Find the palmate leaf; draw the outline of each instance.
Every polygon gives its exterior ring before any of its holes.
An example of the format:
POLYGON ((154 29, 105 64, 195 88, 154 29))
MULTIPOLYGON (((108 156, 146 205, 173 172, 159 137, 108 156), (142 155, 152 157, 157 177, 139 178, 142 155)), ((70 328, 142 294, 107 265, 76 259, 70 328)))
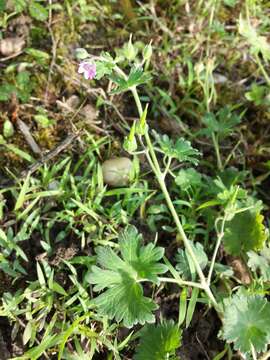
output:
POLYGON ((176 142, 175 142, 166 135, 160 135, 155 132, 153 132, 158 143, 161 149, 166 156, 173 158, 175 158, 181 162, 189 162, 195 165, 199 164, 198 163, 198 157, 200 154, 200 152, 192 147, 190 142, 182 138, 177 139, 176 142))
POLYGON ((263 224, 263 215, 256 211, 248 210, 237 214, 229 221, 225 227, 225 233, 223 238, 225 249, 229 254, 237 256, 243 252, 247 252, 251 250, 261 250, 267 237, 264 225, 263 224))
MULTIPOLYGON (((180 249, 178 249, 178 252, 176 256, 176 260, 177 262, 176 267, 177 271, 181 274, 184 280, 191 280, 192 278, 196 273, 195 268, 191 269, 189 265, 188 256, 186 250, 180 249)), ((202 270, 204 270, 207 265, 208 261, 208 258, 205 252, 202 244, 198 243, 193 244, 191 241, 190 244, 202 270)))
POLYGON ((239 350, 243 353, 249 353, 251 350, 251 343, 257 352, 265 351, 270 341, 270 303, 262 297, 257 295, 239 294, 241 295, 235 295, 231 301, 226 305, 225 310, 223 329, 222 337, 230 343, 234 343, 235 350, 239 350))
POLYGON ((270 103, 270 102, 267 96, 268 92, 268 87, 266 86, 258 85, 255 83, 254 82, 251 86, 251 87, 250 91, 246 92, 245 95, 246 99, 250 101, 253 101, 256 106, 265 105, 269 105, 270 103))
POLYGON ((100 80, 103 76, 111 74, 115 65, 112 63, 104 61, 96 61, 96 74, 95 78, 98 80, 100 80))
POLYGON ((270 248, 265 246, 259 254, 253 251, 249 251, 247 254, 249 258, 248 263, 248 265, 254 272, 259 271, 262 279, 264 281, 270 281, 270 248))
POLYGON ((231 112, 232 111, 228 107, 224 107, 217 112, 216 115, 212 113, 206 113, 204 117, 203 115, 202 121, 206 128, 201 130, 200 133, 209 137, 213 136, 210 134, 214 133, 217 134, 220 138, 225 137, 231 133, 236 125, 240 123, 241 119, 240 116, 235 113, 231 112))
POLYGON ((143 288, 140 281, 147 280, 157 284, 158 280, 157 275, 167 271, 167 267, 158 261, 164 256, 164 249, 151 243, 146 246, 141 245, 142 236, 138 234, 137 229, 133 226, 129 226, 119 235, 119 245, 121 257, 116 254, 110 247, 97 247, 97 263, 102 267, 93 266, 88 279, 91 284, 94 284, 94 291, 100 291, 105 289, 107 290, 92 301, 97 306, 100 313, 106 315, 111 319, 115 318, 118 322, 122 321, 127 328, 137 323, 154 322, 154 316, 151 312, 157 308, 155 303, 149 298, 143 296, 143 288))
POLYGON ((143 329, 140 332, 140 343, 137 350, 134 360, 167 360, 171 359, 170 355, 175 355, 175 351, 181 344, 181 331, 176 324, 172 321, 164 321, 163 323, 156 325, 153 324, 149 325, 145 325, 143 329))
POLYGON ((252 26, 250 22, 244 19, 240 16, 238 30, 239 28, 239 33, 244 37, 245 37, 251 48, 251 52, 254 54, 258 54, 260 53, 263 57, 265 61, 266 61, 270 60, 270 46, 267 40, 267 37, 263 36, 260 36, 257 32, 256 28, 252 26))
POLYGON ((126 80, 122 77, 118 75, 112 75, 109 77, 118 87, 114 90, 110 93, 112 94, 116 94, 124 92, 128 90, 133 87, 135 87, 148 82, 152 78, 150 74, 144 72, 142 68, 134 67, 133 67, 130 72, 128 76, 128 79, 126 80))
POLYGON ((95 78, 98 80, 100 80, 103 76, 107 75, 111 75, 113 70, 115 66, 115 62, 114 60, 109 53, 105 52, 103 52, 102 51, 101 56, 103 60, 101 61, 96 61, 96 74, 95 78))
MULTIPOLYGON (((138 323, 143 324, 147 322, 151 323, 155 321, 155 317, 151 312, 157 309, 157 305, 149 298, 143 296, 143 290, 141 285, 136 282, 123 271, 122 277, 118 284, 114 283, 111 288, 110 288, 94 300, 94 304, 98 306, 99 312, 103 315, 107 315, 110 319, 114 318, 117 322, 121 322, 123 319, 123 325, 127 327, 132 327, 133 325, 138 323)), ((100 271, 99 267, 94 269, 93 275, 95 278, 96 271, 100 271)), ((107 274, 102 273, 104 277, 107 274)))
POLYGON ((186 191, 190 188, 194 187, 195 189, 201 188, 202 184, 202 178, 201 174, 194 169, 192 168, 189 168, 185 169, 181 169, 175 179, 176 184, 182 189, 180 190, 186 191))

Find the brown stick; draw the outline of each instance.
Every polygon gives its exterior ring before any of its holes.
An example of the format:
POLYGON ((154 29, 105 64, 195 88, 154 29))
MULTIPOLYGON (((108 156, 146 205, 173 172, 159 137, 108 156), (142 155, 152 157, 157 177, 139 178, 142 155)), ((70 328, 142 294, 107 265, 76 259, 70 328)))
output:
MULTIPOLYGON (((80 134, 80 132, 79 132, 68 135, 55 149, 54 149, 45 155, 39 160, 34 164, 33 164, 23 171, 17 179, 21 179, 27 176, 28 173, 32 174, 44 164, 55 157, 69 146, 80 134)), ((9 180, 4 180, 1 184, 0 182, 0 187, 4 187, 13 185, 15 181, 9 180)))
POLYGON ((24 136, 26 141, 34 153, 41 155, 42 153, 42 152, 38 145, 31 134, 29 128, 23 121, 18 118, 17 119, 17 124, 19 129, 24 136))

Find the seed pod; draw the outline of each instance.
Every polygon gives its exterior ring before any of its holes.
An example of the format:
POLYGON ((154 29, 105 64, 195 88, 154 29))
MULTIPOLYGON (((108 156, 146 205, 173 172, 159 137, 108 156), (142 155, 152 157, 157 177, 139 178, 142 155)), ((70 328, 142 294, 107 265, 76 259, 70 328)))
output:
POLYGON ((114 187, 123 186, 127 185, 132 175, 132 161, 128 158, 124 157, 120 157, 118 158, 110 159, 105 161, 102 166, 102 170, 104 182, 109 185, 114 187))
POLYGON ((0 42, 0 53, 5 56, 9 56, 19 52, 21 51, 25 44, 25 40, 19 37, 15 37, 13 38, 9 37, 9 38, 2 39, 0 42))

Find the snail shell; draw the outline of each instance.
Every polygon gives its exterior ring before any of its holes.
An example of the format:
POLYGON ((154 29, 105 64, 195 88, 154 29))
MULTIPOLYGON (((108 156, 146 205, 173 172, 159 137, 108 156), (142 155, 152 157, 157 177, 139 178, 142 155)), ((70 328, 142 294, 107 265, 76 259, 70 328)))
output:
POLYGON ((132 161, 128 158, 124 157, 117 157, 119 158, 115 158, 107 160, 103 163, 102 168, 103 177, 104 183, 114 187, 123 186, 127 185, 129 182, 131 177, 133 164, 132 165, 132 161))

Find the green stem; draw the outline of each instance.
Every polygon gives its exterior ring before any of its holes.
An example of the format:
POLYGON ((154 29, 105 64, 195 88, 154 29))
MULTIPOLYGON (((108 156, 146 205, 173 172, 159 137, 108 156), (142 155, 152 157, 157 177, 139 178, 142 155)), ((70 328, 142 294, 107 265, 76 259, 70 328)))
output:
POLYGON ((260 59, 258 55, 257 54, 255 55, 256 61, 266 81, 268 85, 269 87, 270 85, 270 78, 267 73, 263 65, 263 64, 260 59))
POLYGON ((207 280, 208 285, 210 286, 211 282, 211 279, 215 263, 216 258, 222 239, 224 235, 224 229, 226 220, 226 216, 224 216, 222 220, 221 229, 219 233, 218 232, 218 236, 216 244, 213 255, 211 262, 211 263, 208 275, 207 280))
MULTIPOLYGON (((156 176, 168 206, 170 210, 176 225, 178 231, 191 258, 193 262, 201 282, 201 287, 206 293, 210 300, 217 309, 218 305, 214 297, 203 273, 199 263, 187 237, 180 221, 177 213, 171 199, 165 183, 163 174, 160 169, 159 163, 157 158, 149 135, 146 130, 145 137, 146 143, 149 151, 148 158, 150 156, 152 161, 150 163, 152 169, 156 176)), ((138 95, 136 87, 132 87, 131 90, 134 97, 135 102, 138 109, 139 115, 141 117, 143 113, 143 109, 138 95)))
POLYGON ((213 131, 212 134, 212 139, 216 154, 217 160, 218 169, 221 171, 223 170, 223 167, 221 158, 219 148, 218 140, 213 131))
POLYGON ((254 347, 251 343, 251 351, 253 360, 257 360, 257 355, 254 347))
MULTIPOLYGON (((187 237, 178 216, 171 199, 169 194, 165 183, 163 174, 160 169, 159 163, 156 156, 151 140, 147 131, 146 130, 145 137, 146 141, 149 152, 150 153, 146 152, 146 156, 153 171, 159 183, 161 189, 165 197, 168 206, 174 219, 177 228, 183 240, 185 246, 193 262, 201 282, 201 287, 205 292, 212 303, 218 311, 218 305, 215 299, 199 264, 187 237)), ((135 86, 130 88, 134 98, 138 111, 140 117, 142 116, 143 110, 139 96, 135 86)), ((127 80, 126 74, 117 66, 115 66, 115 69, 118 74, 122 75, 125 80, 127 80)))
POLYGON ((132 93, 137 107, 139 114, 140 118, 142 116, 143 112, 143 110, 140 99, 138 95, 138 93, 136 88, 135 86, 130 89, 132 93))
POLYGON ((238 147, 242 141, 242 140, 241 138, 233 148, 227 157, 224 163, 223 167, 224 167, 225 169, 228 164, 233 155, 233 154, 238 147))
POLYGON ((169 158, 166 165, 165 169, 163 173, 163 177, 165 181, 166 176, 169 171, 172 159, 170 156, 169 158))
POLYGON ((194 282, 190 281, 178 280, 170 278, 164 277, 160 277, 158 278, 160 282, 174 283, 179 285, 182 286, 187 286, 194 287, 198 288, 203 289, 202 285, 199 283, 194 282))

